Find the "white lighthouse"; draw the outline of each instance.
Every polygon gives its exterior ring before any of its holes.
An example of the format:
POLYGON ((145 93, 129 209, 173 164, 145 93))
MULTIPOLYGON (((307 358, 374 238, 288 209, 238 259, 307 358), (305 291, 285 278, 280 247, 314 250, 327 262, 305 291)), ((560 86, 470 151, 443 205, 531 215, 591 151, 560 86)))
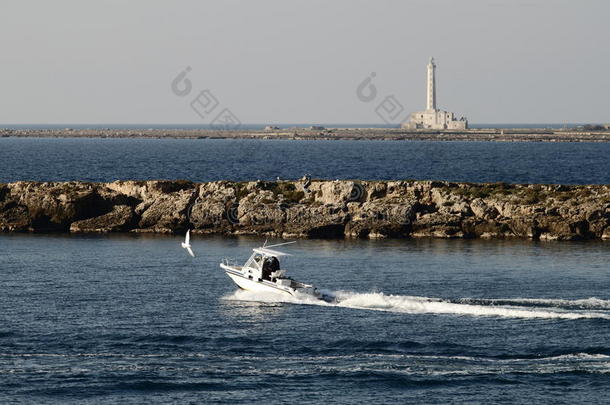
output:
POLYGON ((427 68, 427 88, 426 110, 412 113, 407 122, 403 123, 402 127, 409 129, 450 129, 459 130, 468 128, 468 123, 467 119, 463 117, 459 120, 455 118, 454 113, 437 109, 436 96, 436 66, 434 58, 430 58, 427 68))
POLYGON ((427 100, 426 111, 436 111, 436 99, 435 76, 435 72, 436 66, 434 62, 434 58, 432 56, 427 67, 427 100))

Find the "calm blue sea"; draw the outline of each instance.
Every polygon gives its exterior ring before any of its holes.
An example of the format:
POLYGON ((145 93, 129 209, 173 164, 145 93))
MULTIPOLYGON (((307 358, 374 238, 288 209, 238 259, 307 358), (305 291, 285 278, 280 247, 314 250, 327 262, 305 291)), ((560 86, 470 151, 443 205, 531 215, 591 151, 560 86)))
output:
POLYGON ((313 178, 332 179, 427 179, 478 182, 593 184, 610 184, 610 143, 452 142, 412 141, 318 141, 206 139, 194 140, 184 139, 0 138, 0 182, 23 180, 50 181, 84 180, 89 181, 113 181, 119 179, 186 179, 195 181, 277 179, 295 179, 309 173, 313 178))
MULTIPOLYGON (((240 292, 217 266, 224 256, 244 261, 252 248, 264 242, 255 238, 193 238, 194 259, 184 253, 178 237, 143 235, 32 235, 0 234, 0 404, 168 404, 335 403, 339 404, 610 403, 610 245, 606 242, 543 243, 527 241, 426 240, 342 241, 304 240, 288 248, 293 254, 284 264, 294 277, 337 294, 341 302, 335 305, 240 292)), ((124 139, 56 139, 0 138, 0 182, 42 180, 188 179, 198 181, 220 180, 293 179, 308 174, 318 178, 398 179, 589 184, 610 184, 610 143, 558 143, 426 142, 124 139)))
POLYGON ((171 404, 273 404, 277 403, 348 404, 466 404, 517 403, 540 404, 608 403, 610 399, 610 336, 609 247, 607 243, 534 243, 526 241, 455 241, 433 240, 393 241, 302 241, 287 248, 293 255, 282 263, 294 277, 336 293, 342 299, 339 304, 283 299, 277 296, 239 292, 217 265, 224 256, 245 261, 251 249, 264 241, 256 238, 193 238, 194 259, 186 255, 177 236, 69 236, 0 234, 0 403, 13 404, 171 404))

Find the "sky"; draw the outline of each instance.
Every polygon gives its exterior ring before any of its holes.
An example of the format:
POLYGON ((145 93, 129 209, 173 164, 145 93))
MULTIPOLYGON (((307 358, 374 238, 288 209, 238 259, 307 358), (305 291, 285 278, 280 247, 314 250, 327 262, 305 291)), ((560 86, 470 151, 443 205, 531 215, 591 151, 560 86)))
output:
POLYGON ((433 55, 437 65, 437 107, 467 117, 471 123, 610 123, 608 95, 610 91, 610 24, 610 2, 603 0, 365 0, 95 0, 3 0, 0 6, 0 124, 60 124, 64 123, 117 124, 207 124, 227 110, 242 123, 379 123, 401 121, 404 115, 425 108, 426 63, 433 55), (380 109, 390 97, 395 103, 391 118, 380 109), (189 67, 185 77, 177 77, 189 67))

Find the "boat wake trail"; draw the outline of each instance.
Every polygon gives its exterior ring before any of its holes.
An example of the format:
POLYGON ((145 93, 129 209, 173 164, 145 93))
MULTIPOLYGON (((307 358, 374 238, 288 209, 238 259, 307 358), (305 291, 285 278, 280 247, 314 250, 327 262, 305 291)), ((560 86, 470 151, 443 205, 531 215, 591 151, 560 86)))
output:
POLYGON ((299 297, 287 296, 271 293, 263 293, 240 290, 223 298, 228 300, 266 302, 271 303, 288 303, 327 306, 410 314, 439 314, 517 318, 570 319, 605 319, 610 320, 610 301, 592 298, 580 300, 518 298, 514 299, 474 299, 468 298, 453 300, 416 296, 388 295, 381 293, 359 293, 346 291, 324 292, 336 297, 337 302, 329 303, 307 296, 299 297))
POLYGON ((506 305, 530 307, 551 307, 563 309, 590 310, 610 310, 610 300, 605 300, 592 297, 585 299, 570 300, 564 299, 543 299, 523 298, 501 299, 487 299, 467 298, 451 301, 456 303, 488 305, 506 305))

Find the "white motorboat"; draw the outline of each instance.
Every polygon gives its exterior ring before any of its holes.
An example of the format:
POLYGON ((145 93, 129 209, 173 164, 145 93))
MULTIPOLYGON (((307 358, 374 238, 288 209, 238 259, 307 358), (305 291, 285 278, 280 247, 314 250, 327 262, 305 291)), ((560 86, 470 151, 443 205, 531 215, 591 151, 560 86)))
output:
POLYGON ((335 301, 334 297, 320 292, 314 286, 296 281, 291 278, 286 276, 286 270, 280 268, 280 262, 278 258, 291 255, 270 248, 295 242, 289 242, 280 244, 260 247, 253 249, 253 253, 243 266, 232 264, 226 259, 220 266, 233 281, 242 289, 257 292, 269 292, 288 295, 297 297, 302 296, 308 296, 329 302, 335 301))

